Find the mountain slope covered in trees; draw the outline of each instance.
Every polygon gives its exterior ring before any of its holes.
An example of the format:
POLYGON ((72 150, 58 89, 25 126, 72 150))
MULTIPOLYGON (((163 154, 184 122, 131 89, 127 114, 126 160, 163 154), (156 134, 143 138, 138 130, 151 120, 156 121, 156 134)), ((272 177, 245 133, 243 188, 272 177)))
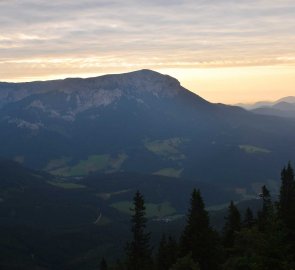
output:
POLYGON ((176 79, 148 70, 143 70, 135 72, 84 79, 70 79, 42 82, 20 83, 0 83, 0 139, 1 155, 6 158, 17 160, 27 166, 43 170, 61 176, 84 176, 95 171, 104 172, 135 172, 192 179, 205 182, 220 183, 226 187, 233 188, 247 192, 257 192, 256 187, 262 182, 277 186, 276 177, 277 173, 286 159, 294 160, 295 150, 290 146, 295 145, 295 121, 288 119, 280 119, 273 117, 256 115, 237 107, 211 103, 182 87, 176 79))

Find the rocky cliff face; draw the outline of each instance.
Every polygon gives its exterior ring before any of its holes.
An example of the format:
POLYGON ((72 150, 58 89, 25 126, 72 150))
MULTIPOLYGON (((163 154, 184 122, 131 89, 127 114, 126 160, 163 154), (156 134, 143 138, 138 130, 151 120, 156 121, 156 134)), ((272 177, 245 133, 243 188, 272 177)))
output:
MULTIPOLYGON (((148 70, 142 70, 125 74, 111 75, 85 79, 77 79, 77 78, 44 82, 39 82, 12 84, 4 83, 0 83, 0 105, 2 108, 9 104, 16 103, 28 110, 38 110, 43 113, 47 113, 51 118, 59 118, 70 121, 73 121, 78 114, 93 108, 104 107, 114 104, 122 98, 132 99, 140 103, 145 103, 144 99, 148 96, 155 98, 172 98, 179 94, 179 92, 184 91, 177 80, 169 76, 164 76, 158 73, 148 70)), ((18 120, 13 120, 9 118, 10 123, 14 122, 20 126, 33 128, 33 126, 23 124, 20 125, 18 120)))

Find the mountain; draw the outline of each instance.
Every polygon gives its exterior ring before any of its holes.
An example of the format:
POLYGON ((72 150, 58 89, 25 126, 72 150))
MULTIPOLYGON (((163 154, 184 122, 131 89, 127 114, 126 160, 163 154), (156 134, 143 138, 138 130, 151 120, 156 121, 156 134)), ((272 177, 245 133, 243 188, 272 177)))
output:
POLYGON ((261 101, 251 104, 239 103, 235 105, 244 108, 248 110, 252 110, 260 108, 268 107, 272 107, 276 105, 277 104, 281 103, 286 104, 294 104, 295 102, 295 97, 293 96, 287 96, 289 97, 284 97, 278 100, 274 101, 261 101))
POLYGON ((130 172, 177 177, 210 183, 217 183, 241 193, 256 192, 261 183, 267 183, 275 187, 278 182, 278 172, 286 161, 295 159, 295 150, 290 146, 295 145, 295 121, 254 114, 238 107, 211 103, 182 87, 176 79, 150 70, 142 70, 129 73, 110 75, 85 79, 74 78, 70 79, 40 82, 20 83, 0 83, 0 139, 1 155, 6 158, 16 160, 32 168, 45 170, 56 175, 67 176, 84 176, 97 170, 101 173, 130 172))
POLYGON ((257 114, 284 117, 295 118, 295 97, 291 96, 287 97, 285 97, 273 102, 258 102, 252 105, 240 104, 240 106, 252 111, 253 112, 257 114))
POLYGON ((273 102, 269 102, 265 101, 259 102, 252 104, 239 104, 237 105, 253 112, 257 114, 284 117, 295 118, 295 97, 293 96, 288 96, 290 97, 285 97, 273 102))
POLYGON ((243 108, 247 110, 250 110, 262 107, 265 107, 270 106, 274 103, 271 101, 260 101, 252 104, 250 103, 239 103, 235 104, 235 105, 243 108))
POLYGON ((288 97, 284 97, 278 100, 276 103, 283 102, 291 103, 295 103, 295 96, 286 96, 288 97))
POLYGON ((252 112, 259 114, 265 115, 269 115, 283 117, 295 118, 295 103, 290 103, 283 101, 279 102, 274 104, 274 105, 267 107, 263 107, 257 108, 252 110, 252 112))

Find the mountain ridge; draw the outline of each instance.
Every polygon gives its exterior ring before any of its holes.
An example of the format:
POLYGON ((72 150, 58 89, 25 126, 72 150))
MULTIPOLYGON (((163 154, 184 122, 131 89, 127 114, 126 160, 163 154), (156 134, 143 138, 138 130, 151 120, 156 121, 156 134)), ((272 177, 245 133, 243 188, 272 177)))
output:
POLYGON ((27 166, 38 169, 44 169, 52 173, 65 176, 84 175, 97 171, 105 173, 125 171, 174 176, 211 182, 221 181, 230 187, 249 186, 254 182, 274 180, 277 172, 287 159, 294 159, 294 151, 287 145, 295 145, 295 140, 292 135, 295 131, 295 122, 268 116, 260 116, 238 107, 211 103, 181 86, 177 80, 153 71, 143 70, 119 75, 108 75, 86 79, 67 79, 58 81, 59 88, 51 81, 38 84, 33 83, 20 84, 5 84, 5 88, 0 87, 0 146, 4 157, 21 161, 27 166), (24 93, 17 98, 12 95, 21 88, 24 93), (252 166, 257 169, 253 171, 247 170, 252 166), (215 169, 210 168, 214 164, 215 169))
MULTIPOLYGON (((33 95, 40 95, 45 94, 49 95, 60 94, 64 94, 65 102, 72 102, 71 106, 76 102, 76 111, 72 112, 75 114, 86 110, 96 106, 107 106, 114 103, 122 97, 133 98, 140 103, 144 103, 140 97, 141 95, 150 94, 158 98, 172 98, 182 92, 191 92, 181 86, 179 81, 169 75, 165 75, 149 70, 140 70, 122 74, 114 74, 88 78, 67 78, 62 80, 40 81, 24 83, 15 83, 11 85, 9 83, 5 83, 0 92, 0 106, 4 106, 11 103, 21 101, 33 95)), ((41 109, 45 109, 40 100, 27 105, 41 109)), ((209 103, 199 96, 197 97, 204 103, 209 103)), ((53 110, 52 114, 60 114, 53 110)))
POLYGON ((295 103, 295 96, 286 96, 288 97, 283 97, 277 100, 273 101, 260 101, 253 103, 239 103, 234 105, 244 108, 248 110, 252 110, 257 108, 266 107, 270 107, 275 105, 281 102, 292 103, 290 104, 295 103))

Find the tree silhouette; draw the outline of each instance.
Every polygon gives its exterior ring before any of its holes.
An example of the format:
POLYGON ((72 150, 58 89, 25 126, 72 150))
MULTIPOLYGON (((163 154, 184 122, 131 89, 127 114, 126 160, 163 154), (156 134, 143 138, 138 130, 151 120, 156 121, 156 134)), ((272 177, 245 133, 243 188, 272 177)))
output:
POLYGON ((279 201, 278 207, 279 209, 279 215, 281 219, 289 230, 295 230, 295 190, 294 171, 289 161, 287 167, 284 167, 281 173, 281 185, 279 201))
POLYGON ((108 268, 107 262, 106 261, 104 257, 103 257, 100 263, 100 265, 99 270, 107 270, 108 268))
POLYGON ((180 258, 177 261, 170 269, 171 270, 200 270, 200 268, 198 264, 192 259, 191 255, 187 255, 187 256, 180 258))
POLYGON ((139 270, 150 269, 152 263, 151 256, 151 251, 149 243, 150 238, 150 234, 145 232, 147 220, 145 216, 145 206, 143 197, 138 190, 135 195, 133 200, 134 208, 132 208, 133 214, 131 218, 132 228, 131 227, 132 235, 132 242, 128 243, 126 248, 127 256, 127 262, 126 262, 128 270, 139 270))
POLYGON ((289 244, 292 256, 295 262, 295 185, 294 172, 290 162, 289 162, 287 166, 282 169, 281 174, 281 186, 279 199, 278 206, 278 211, 279 217, 286 229, 286 244, 289 244))
POLYGON ((209 224, 209 218, 208 213, 205 209, 205 206, 199 190, 194 189, 192 193, 190 203, 190 207, 187 216, 187 223, 183 232, 180 245, 181 256, 186 256, 191 254, 193 260, 199 264, 201 269, 204 270, 214 269, 214 270, 218 269, 218 244, 217 235, 212 229, 209 224))
POLYGON ((169 270, 170 268, 176 261, 178 253, 177 250, 177 242, 170 235, 167 239, 164 233, 160 242, 158 252, 156 256, 156 268, 159 270, 169 270))
POLYGON ((262 188, 260 196, 262 199, 262 210, 258 212, 258 226, 261 231, 263 231, 267 229, 266 227, 271 224, 275 216, 273 204, 272 202, 270 193, 266 186, 264 185, 262 188))
POLYGON ((234 204, 232 200, 228 208, 228 216, 226 217, 226 221, 223 230, 223 238, 224 246, 227 248, 232 248, 234 243, 235 235, 236 233, 240 231, 241 227, 241 219, 240 214, 237 208, 234 204))
POLYGON ((254 215, 253 214, 252 210, 248 207, 246 210, 244 219, 242 223, 242 227, 245 228, 251 228, 255 223, 254 215))

